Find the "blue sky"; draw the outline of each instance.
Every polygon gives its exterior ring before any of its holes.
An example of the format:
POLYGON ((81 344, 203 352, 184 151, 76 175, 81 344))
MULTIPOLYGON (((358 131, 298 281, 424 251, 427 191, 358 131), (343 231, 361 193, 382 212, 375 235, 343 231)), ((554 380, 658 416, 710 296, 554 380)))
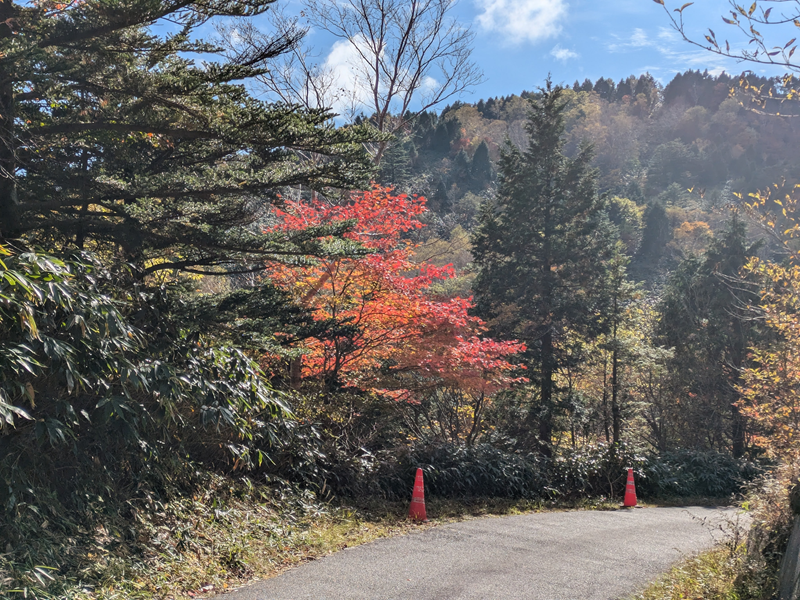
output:
MULTIPOLYGON (((458 19, 470 24, 477 35, 474 58, 483 68, 487 81, 474 91, 476 96, 511 93, 535 87, 550 73, 556 82, 572 83, 575 79, 610 77, 615 79, 649 72, 665 84, 677 72, 691 68, 718 72, 723 70, 739 72, 745 67, 732 60, 726 60, 688 44, 672 29, 662 7, 651 0, 487 0, 480 2, 462 0, 458 7, 458 19)), ((721 16, 729 8, 726 0, 701 0, 686 10, 687 22, 697 24, 696 31, 708 25, 721 32, 721 16)))
MULTIPOLYGON (((459 0, 452 15, 476 34, 473 58, 484 74, 485 81, 460 98, 466 102, 538 88, 550 72, 555 83, 572 84, 576 79, 610 77, 616 79, 648 72, 665 84, 678 72, 690 69, 708 70, 714 74, 724 71, 737 74, 746 69, 777 76, 780 72, 723 58, 688 44, 672 29, 663 8, 652 0, 459 0)), ((724 24, 720 17, 731 9, 728 0, 698 0, 684 12, 690 31, 700 39, 708 27, 714 28, 720 40, 728 36, 734 48, 740 44, 733 28, 724 24)), ((315 47, 323 61, 335 55, 334 39, 323 32, 311 30, 307 42, 315 47)), ((302 9, 301 0, 278 0, 278 4, 290 15, 302 9)), ((678 7, 682 0, 665 0, 670 8, 678 7)))

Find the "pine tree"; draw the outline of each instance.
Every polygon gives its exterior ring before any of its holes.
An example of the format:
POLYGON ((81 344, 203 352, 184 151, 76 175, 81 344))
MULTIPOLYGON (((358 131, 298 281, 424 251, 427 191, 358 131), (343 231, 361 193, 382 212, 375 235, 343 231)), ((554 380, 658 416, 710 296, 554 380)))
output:
POLYGON ((296 239, 291 247, 263 235, 253 224, 266 215, 282 187, 299 185, 319 189, 362 185, 369 176, 368 160, 360 143, 368 138, 365 128, 335 129, 326 110, 301 111, 291 106, 266 104, 251 97, 242 83, 262 73, 269 59, 291 47, 298 34, 277 37, 266 48, 228 62, 219 49, 195 39, 197 28, 216 16, 251 16, 264 12, 274 0, 212 0, 200 3, 194 0, 88 0, 61 5, 47 0, 32 4, 2 0, 0 8, 0 240, 23 237, 46 247, 74 246, 102 251, 148 270, 169 269, 203 270, 211 267, 240 270, 276 254, 290 253, 313 241, 296 239), (159 37, 151 25, 167 21, 180 26, 177 32, 159 37), (211 57, 211 61, 197 64, 189 54, 211 57))
POLYGON ((449 152, 452 139, 451 135, 448 129, 447 123, 440 121, 436 128, 432 137, 430 146, 432 151, 442 154, 445 154, 449 152))
POLYGON ((553 431, 557 392, 554 374, 569 361, 563 343, 567 330, 593 336, 602 326, 598 316, 607 297, 605 293, 606 262, 612 254, 615 239, 605 219, 604 200, 597 194, 597 174, 591 167, 592 151, 584 146, 573 160, 564 155, 564 111, 563 90, 548 83, 540 96, 530 98, 531 110, 526 128, 531 142, 524 152, 509 143, 503 149, 499 166, 499 189, 494 204, 484 205, 479 227, 473 238, 475 265, 479 268, 474 287, 477 313, 490 323, 495 337, 520 339, 528 345, 529 377, 537 383, 540 395, 538 405, 531 407, 529 426, 535 429, 542 452, 549 453, 553 431))
POLYGON ((472 177, 479 186, 483 186, 492 179, 492 167, 489 154, 489 147, 484 139, 477 148, 473 156, 471 170, 472 177))
POLYGON ((737 390, 743 368, 747 367, 749 348, 755 345, 759 335, 757 323, 747 315, 746 306, 758 304, 756 286, 748 286, 740 277, 740 271, 762 244, 748 244, 745 225, 735 212, 725 230, 712 244, 703 257, 691 257, 683 262, 672 276, 659 307, 660 317, 658 332, 664 345, 675 348, 673 371, 678 374, 680 386, 687 393, 680 412, 685 421, 679 442, 684 446, 709 445, 721 450, 725 445, 739 458, 745 453, 745 423, 735 403, 739 398, 737 390))
POLYGON ((442 214, 448 214, 452 209, 452 203, 448 194, 448 186, 444 180, 440 180, 438 184, 429 207, 435 212, 442 214))
POLYGON ((380 164, 379 175, 379 180, 385 184, 402 184, 408 179, 411 169, 411 155, 408 148, 409 140, 399 139, 388 146, 384 153, 380 164))
POLYGON ((638 263, 646 263, 651 265, 660 259, 668 242, 670 241, 672 233, 670 222, 663 205, 659 202, 655 202, 646 209, 644 216, 644 228, 642 234, 642 240, 636 258, 638 263))
POLYGON ((602 99, 609 101, 613 100, 616 88, 616 86, 613 80, 609 78, 601 78, 594 84, 594 90, 602 99))
POLYGON ((461 149, 456 155, 453 160, 453 170, 457 181, 468 182, 470 177, 471 169, 471 162, 465 150, 461 149))

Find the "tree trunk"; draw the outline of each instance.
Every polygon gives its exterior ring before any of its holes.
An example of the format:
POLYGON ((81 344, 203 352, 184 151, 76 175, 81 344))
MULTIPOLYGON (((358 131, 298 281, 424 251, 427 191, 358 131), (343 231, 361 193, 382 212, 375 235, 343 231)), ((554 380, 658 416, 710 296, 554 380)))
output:
POLYGON ((741 458, 745 453, 746 444, 745 433, 746 435, 744 418, 739 409, 736 405, 732 404, 731 406, 732 416, 732 453, 735 458, 741 458))
MULTIPOLYGON (((15 176, 16 170, 16 145, 14 133, 14 121, 15 117, 13 84, 14 78, 14 64, 7 59, 0 58, 0 240, 10 238, 15 236, 19 226, 19 218, 17 210, 17 202, 15 176)), ((13 35, 15 9, 12 0, 0 0, 0 39, 8 38, 13 35)))
POLYGON ((603 421, 606 443, 609 443, 611 439, 609 414, 608 399, 607 363, 607 358, 604 357, 603 374, 603 388, 602 399, 603 421))
POLYGON ((548 457, 552 455, 551 441, 552 443, 553 395, 553 340, 552 331, 550 326, 542 339, 541 374, 541 407, 538 417, 538 425, 539 443, 542 454, 548 457))
MULTIPOLYGON (((620 444, 621 424, 621 414, 618 396, 618 359, 617 336, 617 325, 615 321, 613 328, 613 342, 614 344, 612 352, 612 379, 611 383, 612 393, 611 404, 612 416, 613 438, 613 444, 620 444)), ((616 297, 614 309, 616 313, 616 297)))

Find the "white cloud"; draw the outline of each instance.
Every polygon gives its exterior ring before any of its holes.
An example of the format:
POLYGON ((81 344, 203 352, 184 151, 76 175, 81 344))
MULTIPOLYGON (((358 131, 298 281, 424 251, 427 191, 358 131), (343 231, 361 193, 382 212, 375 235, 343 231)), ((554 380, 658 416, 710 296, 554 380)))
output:
POLYGON ((536 42, 553 37, 560 33, 562 29, 562 19, 566 16, 567 6, 565 0, 477 0, 484 11, 477 18, 478 23, 485 30, 503 35, 503 40, 513 43, 536 42))
POLYGON ((242 37, 238 30, 234 27, 229 30, 229 40, 232 44, 237 45, 242 41, 242 37))
POLYGON ((640 28, 636 28, 634 32, 631 37, 630 44, 634 47, 644 47, 650 45, 650 40, 648 36, 644 30, 640 28))
POLYGON ((717 56, 704 50, 690 48, 675 31, 666 27, 662 27, 654 34, 637 27, 630 36, 624 37, 613 35, 614 41, 606 44, 608 51, 614 53, 633 53, 647 49, 658 53, 665 62, 660 66, 651 66, 641 70, 647 70, 656 76, 659 80, 663 79, 670 80, 675 73, 690 68, 706 70, 712 75, 717 75, 726 70, 736 71, 737 65, 735 60, 717 56), (659 72, 665 73, 664 77, 658 77, 659 72))
MULTIPOLYGON (((326 95, 325 104, 331 107, 335 112, 348 118, 352 118, 361 111, 373 112, 374 108, 373 88, 375 76, 372 66, 365 63, 365 57, 375 57, 362 35, 351 40, 339 40, 333 44, 320 70, 326 81, 330 83, 330 90, 326 95)), ((400 91, 406 90, 405 86, 414 85, 420 100, 435 94, 443 85, 432 75, 425 75, 420 79, 412 77, 413 73, 407 71, 399 73, 397 85, 400 91)), ((381 101, 385 100, 388 93, 386 82, 381 80, 378 91, 381 101)))
POLYGON ((579 54, 569 49, 563 48, 560 44, 557 45, 551 50, 550 55, 556 59, 560 61, 565 62, 571 59, 579 58, 579 54))
MULTIPOLYGON (((659 46, 659 42, 648 34, 642 28, 636 28, 632 34, 625 39, 615 35, 616 41, 607 45, 609 52, 620 52, 649 47, 659 46)), ((660 30, 658 38, 662 42, 673 41, 668 38, 669 30, 660 30)))
POLYGON ((334 43, 323 65, 324 71, 328 73, 333 89, 329 101, 333 109, 340 114, 347 114, 359 106, 367 103, 371 94, 360 66, 362 60, 358 51, 359 43, 364 44, 365 42, 358 40, 341 40, 334 43))

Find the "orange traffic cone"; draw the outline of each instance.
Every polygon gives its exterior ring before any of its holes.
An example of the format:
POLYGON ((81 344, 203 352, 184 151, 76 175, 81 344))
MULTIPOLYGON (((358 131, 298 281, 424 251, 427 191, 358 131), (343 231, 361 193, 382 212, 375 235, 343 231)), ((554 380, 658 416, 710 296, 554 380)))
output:
POLYGON ((628 471, 628 475, 623 505, 625 507, 635 507, 637 504, 637 500, 634 479, 633 469, 629 467, 628 471))
POLYGON ((427 522, 426 509, 425 505, 424 492, 423 472, 421 468, 418 468, 416 474, 409 514, 410 519, 427 522))

